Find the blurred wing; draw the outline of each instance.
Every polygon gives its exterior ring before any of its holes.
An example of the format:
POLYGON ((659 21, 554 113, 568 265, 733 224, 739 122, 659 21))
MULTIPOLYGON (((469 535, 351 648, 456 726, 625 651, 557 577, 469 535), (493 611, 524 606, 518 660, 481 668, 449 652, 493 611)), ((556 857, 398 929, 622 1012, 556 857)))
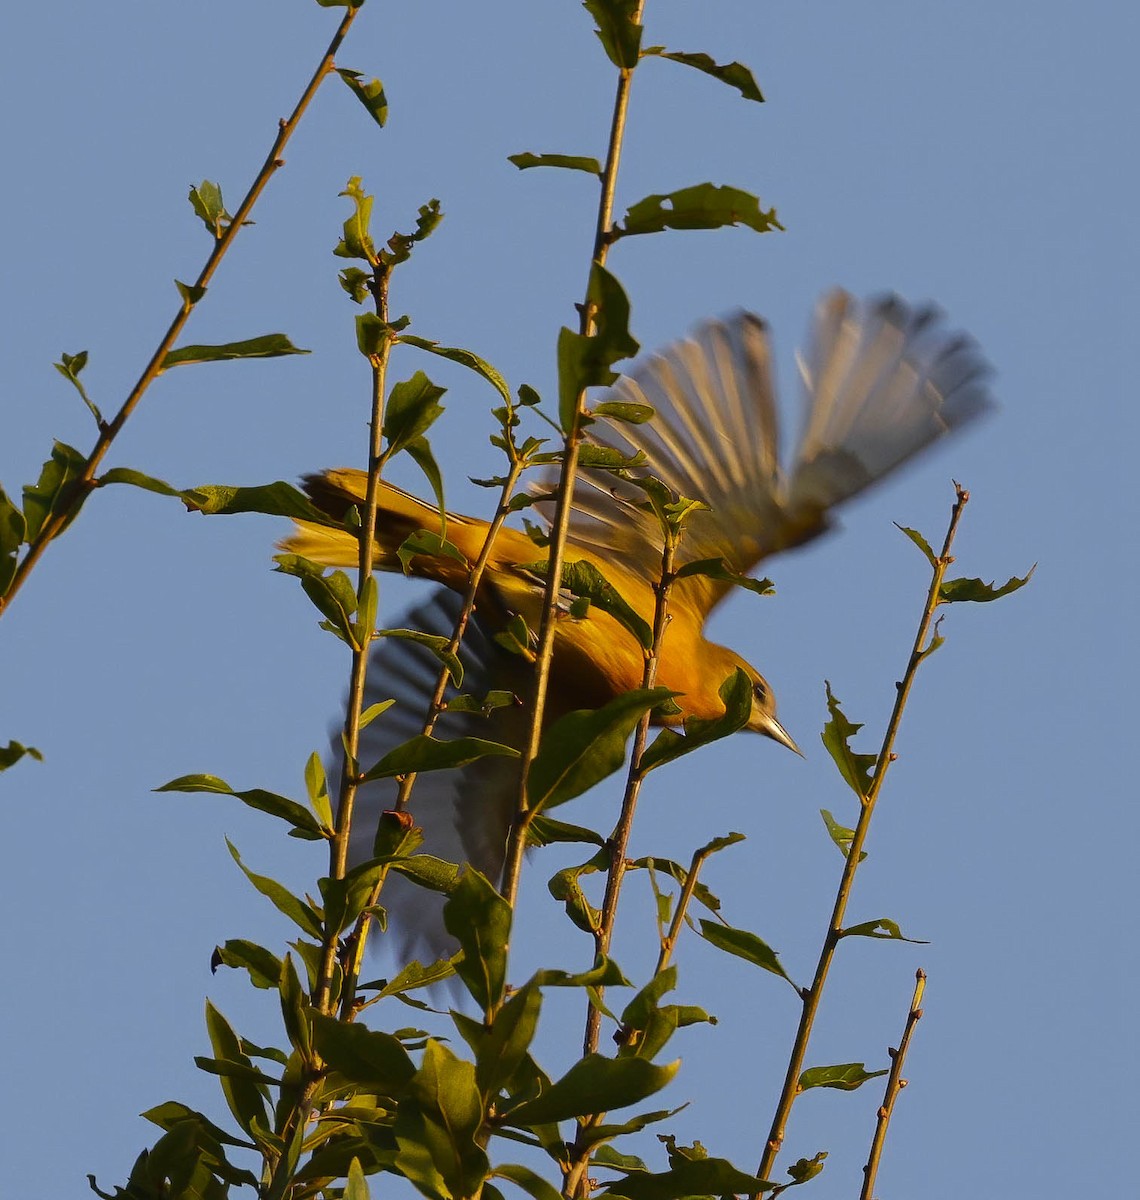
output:
MULTIPOLYGON (((643 425, 599 421, 590 428, 591 440, 629 454, 643 450, 648 461, 640 473, 654 475, 680 495, 705 502, 711 510, 691 516, 682 545, 684 560, 722 558, 731 569, 744 574, 772 553, 809 541, 831 525, 829 510, 881 478, 929 444, 992 406, 985 384, 990 369, 970 338, 946 331, 933 307, 911 308, 895 296, 861 304, 837 288, 823 297, 817 310, 810 348, 801 363, 804 387, 805 428, 787 484, 779 466, 777 414, 766 325, 748 313, 701 325, 692 337, 664 349, 621 379, 603 399, 652 405, 656 416, 643 425)), ((620 562, 650 584, 660 571, 661 541, 656 519, 637 505, 644 495, 606 471, 584 470, 576 487, 570 533, 571 544, 620 562)), ((701 619, 728 590, 728 585, 701 578, 680 580, 673 597, 701 619)))
POLYGON ((818 305, 811 343, 800 364, 804 390, 805 425, 785 499, 785 546, 800 543, 828 527, 827 511, 883 477, 931 443, 993 406, 986 384, 990 369, 972 339, 943 328, 939 311, 930 306, 910 307, 894 295, 861 303, 837 288, 824 296, 818 305))
MULTIPOLYGON (((667 347, 621 378, 602 400, 651 405, 656 415, 641 425, 599 421, 589 429, 591 441, 631 454, 642 450, 648 461, 640 473, 653 475, 682 496, 703 501, 712 511, 695 513, 687 523, 683 546, 685 560, 723 558, 731 568, 743 572, 769 553, 768 532, 778 523, 781 490, 777 419, 770 365, 771 356, 764 320, 744 312, 724 321, 707 321, 691 337, 667 347)), ((605 558, 616 558, 650 585, 659 577, 662 545, 657 520, 638 506, 645 494, 605 471, 583 470, 577 485, 570 531, 570 542, 605 558)), ((703 615, 727 588, 706 579, 687 579, 678 586, 674 601, 690 605, 703 615)))
MULTIPOLYGON (((408 810, 425 834, 421 851, 454 863, 470 863, 497 885, 515 799, 518 760, 492 755, 459 770, 427 772, 418 775, 408 810)), ((423 720, 438 677, 440 662, 422 646, 407 639, 382 639, 370 658, 364 707, 395 697, 397 703, 370 723, 361 733, 360 761, 365 770, 401 742, 422 733, 423 720)), ((453 953, 457 946, 443 928, 443 896, 419 887, 393 872, 385 883, 380 902, 388 911, 388 935, 396 939, 402 955, 428 961, 453 953)), ((473 620, 468 626, 460 654, 464 666, 463 693, 482 697, 495 688, 521 693, 528 672, 525 663, 494 644, 473 620)), ((489 713, 444 712, 434 734, 441 739, 471 736, 522 746, 527 720, 520 704, 513 704, 489 713)), ((395 805, 397 781, 381 780, 364 785, 357 797, 350 844, 350 862, 354 865, 370 858, 380 814, 395 805)), ((405 627, 448 637, 453 632, 463 601, 453 593, 441 588, 430 600, 407 613, 405 627)), ((330 781, 339 783, 341 748, 339 729, 332 739, 330 781)))

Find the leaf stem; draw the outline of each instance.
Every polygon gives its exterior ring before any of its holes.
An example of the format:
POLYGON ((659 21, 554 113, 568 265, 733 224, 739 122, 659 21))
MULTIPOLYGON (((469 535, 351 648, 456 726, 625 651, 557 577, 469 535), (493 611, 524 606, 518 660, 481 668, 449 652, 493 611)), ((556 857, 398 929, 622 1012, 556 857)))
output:
POLYGON ((770 1179, 785 1136, 787 1122, 799 1089, 799 1081, 822 994, 836 949, 842 937, 846 909, 877 800, 894 757, 893 748, 902 717, 918 668, 926 654, 926 644, 935 611, 940 601, 939 592, 946 571, 953 560, 950 552, 963 510, 969 498, 969 492, 955 482, 956 497, 940 554, 934 561, 931 581, 907 666, 902 679, 896 686, 897 694, 867 792, 861 799, 861 810, 847 853, 831 916, 821 949, 812 983, 802 994, 802 1010, 785 1077, 757 1174, 762 1179, 770 1179))
POLYGON ((903 1033, 898 1048, 889 1050, 892 1063, 885 1089, 883 1102, 877 1113, 877 1121, 868 1159, 864 1169, 864 1181, 860 1193, 860 1200, 872 1200, 875 1182, 887 1131, 898 1094, 907 1083, 901 1074, 912 1035, 923 1014, 921 1005, 927 976, 921 968, 916 971, 916 982, 903 1033))
MULTIPOLYGON (((62 532, 95 486, 96 472, 115 439, 153 381, 161 374, 166 357, 179 337, 198 301, 185 294, 178 311, 124 402, 113 418, 102 425, 99 436, 80 473, 69 485, 55 510, 47 517, 16 568, 6 594, 0 598, 0 616, 4 612, 44 553, 48 544, 62 532)), ((324 78, 333 70, 334 58, 357 15, 358 9, 349 7, 289 118, 280 121, 277 134, 263 164, 229 224, 220 233, 195 282, 192 294, 200 298, 272 176, 285 164, 281 155, 324 78)))

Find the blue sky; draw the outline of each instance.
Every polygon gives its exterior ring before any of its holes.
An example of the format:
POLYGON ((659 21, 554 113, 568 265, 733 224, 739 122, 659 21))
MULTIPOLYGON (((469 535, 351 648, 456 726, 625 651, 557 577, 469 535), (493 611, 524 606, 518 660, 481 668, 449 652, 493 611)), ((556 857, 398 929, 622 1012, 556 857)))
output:
MULTIPOLYGON (((682 67, 650 62, 636 82, 618 203, 706 180, 748 188, 777 209, 788 232, 760 237, 741 230, 632 239, 610 261, 632 299, 634 331, 647 349, 682 334, 700 318, 746 306, 774 327, 789 431, 794 428, 793 355, 817 295, 829 285, 938 301, 993 361, 1000 411, 844 514, 844 532, 770 566, 776 598, 736 597, 717 613, 713 634, 762 666, 808 762, 744 736, 662 774, 644 800, 634 850, 684 857, 708 836, 738 829, 750 839, 715 861, 710 878, 735 923, 760 931, 799 980, 809 976, 841 863, 818 821, 821 806, 849 816, 848 796, 818 743, 827 677, 851 718, 881 730, 922 601, 926 566, 892 521, 941 537, 957 477, 973 494, 957 546, 959 573, 1001 579, 1040 563, 1032 586, 997 605, 948 610, 944 646, 921 675, 852 904, 861 920, 888 915, 929 946, 845 945, 810 1060, 880 1063, 900 1032, 916 965, 931 977, 877 1191, 885 1196, 1028 1195, 1059 1185, 1094 1196, 1120 1193, 1135 1123, 1135 789, 1131 774, 1136 418, 1128 360, 1138 306, 1133 61, 1140 17, 1123 3, 961 3, 951 12, 911 4, 649 2, 647 41, 749 63, 768 98, 760 107, 682 67)), ((305 756, 324 742, 348 669, 293 582, 268 569, 280 523, 258 516, 212 522, 143 492, 106 488, 48 555, 1 625, 0 736, 38 745, 46 757, 3 776, 3 1054, 9 1084, 0 1103, 0 1191, 29 1197, 85 1194, 85 1173, 119 1183, 153 1130, 135 1114, 171 1096, 217 1112, 214 1084, 190 1063, 207 1049, 201 1010, 207 994, 255 1041, 274 1035, 272 1004, 207 966, 215 943, 240 935, 278 946, 288 932, 233 868, 222 839, 230 835, 253 867, 311 888, 320 852, 282 839, 270 822, 215 797, 154 795, 149 789, 191 770, 297 795, 305 756)), ((338 62, 385 80, 392 115, 381 132, 342 86, 324 88, 263 201, 187 331, 192 342, 219 342, 284 330, 310 357, 173 371, 154 387, 109 458, 179 484, 262 482, 362 460, 368 382, 333 257, 351 174, 376 195, 376 229, 409 227, 419 204, 438 196, 447 218, 398 278, 394 303, 421 335, 474 349, 518 382, 553 391, 555 337, 584 287, 594 198, 586 175, 516 171, 505 156, 523 150, 601 154, 612 93, 610 70, 577 3, 391 6, 370 0, 338 62)), ((11 10, 0 47, 0 87, 8 116, 3 224, 0 480, 10 493, 34 478, 53 438, 89 447, 91 418, 50 365, 64 351, 89 350, 88 389, 113 411, 175 310, 174 277, 192 278, 209 245, 184 198, 192 181, 218 179, 233 207, 328 39, 337 15, 312 4, 61 3, 11 10)), ((771 978, 712 956, 692 940, 681 948, 682 999, 714 1010, 722 1023, 677 1038, 685 1064, 675 1131, 749 1167, 756 1163, 795 1023, 794 997, 771 978), (723 1086, 743 1061, 753 1085, 744 1095, 723 1086)), ((879 1100, 877 1084, 854 1094, 808 1093, 790 1125, 787 1160, 831 1150, 816 1197, 853 1195, 879 1100)), ((450 389, 434 441, 457 510, 485 501, 465 478, 491 473, 487 393, 475 378, 401 352, 397 373, 423 368, 450 389)), ((543 882, 560 862, 541 858, 525 879, 520 961, 583 965, 589 946, 558 918, 543 882)), ((577 1043, 580 1013, 551 1004, 542 1035, 552 1067, 577 1043)), ((637 965, 653 932, 644 896, 633 893, 619 958, 637 965)), ((567 818, 607 822, 614 788, 584 799, 567 818)), ((381 586, 392 620, 421 591, 397 579, 381 586)))

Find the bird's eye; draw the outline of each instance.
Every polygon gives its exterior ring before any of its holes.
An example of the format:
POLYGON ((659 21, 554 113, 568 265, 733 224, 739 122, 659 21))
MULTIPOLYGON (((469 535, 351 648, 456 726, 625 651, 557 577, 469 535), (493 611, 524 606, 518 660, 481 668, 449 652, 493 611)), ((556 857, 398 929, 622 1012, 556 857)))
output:
POLYGON ((765 684, 761 681, 754 682, 754 695, 757 701, 762 704, 766 703, 768 695, 768 690, 765 684))

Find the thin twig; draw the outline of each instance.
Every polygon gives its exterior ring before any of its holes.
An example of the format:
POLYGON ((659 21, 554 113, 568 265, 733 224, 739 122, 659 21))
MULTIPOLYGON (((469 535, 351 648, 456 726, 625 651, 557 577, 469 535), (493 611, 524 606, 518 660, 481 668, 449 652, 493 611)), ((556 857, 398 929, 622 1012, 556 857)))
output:
POLYGON ((859 1200, 872 1200, 874 1186, 888 1127, 899 1092, 908 1084, 901 1074, 910 1041, 916 1026, 923 1014, 922 1001, 926 979, 926 973, 920 968, 916 973, 916 983, 904 1030, 898 1048, 889 1051, 892 1062, 885 1089, 883 1102, 877 1113, 877 1121, 867 1163, 864 1168, 864 1180, 859 1200))
POLYGON ((272 177, 284 164, 281 155, 322 81, 333 69, 334 58, 359 10, 348 8, 313 75, 289 117, 280 121, 278 131, 266 159, 230 222, 216 239, 213 247, 188 296, 184 294, 181 306, 135 384, 115 416, 101 427, 100 434, 80 473, 68 486, 57 507, 45 520, 14 573, 6 594, 0 598, 0 616, 4 612, 52 540, 59 536, 96 485, 95 475, 108 450, 149 387, 162 371, 165 360, 181 333, 197 303, 190 295, 200 298, 241 228, 245 225, 256 202, 272 177))
MULTIPOLYGON (((515 904, 530 818, 527 800, 527 784, 530 767, 537 754, 542 728, 553 653, 558 601, 573 495, 577 478, 585 395, 579 394, 569 428, 565 432, 560 477, 549 543, 549 565, 538 636, 530 731, 520 765, 519 797, 504 867, 502 893, 512 908, 515 904)), ((614 199, 634 68, 619 68, 606 160, 602 174, 591 268, 605 265, 610 243, 614 199)), ((580 309, 580 333, 586 337, 594 332, 594 317, 588 297, 580 309)), ((645 0, 638 0, 630 19, 640 24, 645 0)))
POLYGON ((896 698, 866 795, 862 797, 860 814, 849 846, 832 913, 811 986, 802 993, 802 1010, 784 1082, 757 1174, 760 1179, 770 1179, 785 1136, 787 1122, 799 1088, 799 1080, 829 970, 837 947, 842 937, 846 908, 876 803, 894 755, 893 748, 905 706, 919 666, 927 651, 926 642, 939 600, 939 592, 945 572, 953 560, 950 551, 969 493, 955 482, 956 497, 941 551, 933 566, 931 583, 906 670, 897 687, 896 698))

